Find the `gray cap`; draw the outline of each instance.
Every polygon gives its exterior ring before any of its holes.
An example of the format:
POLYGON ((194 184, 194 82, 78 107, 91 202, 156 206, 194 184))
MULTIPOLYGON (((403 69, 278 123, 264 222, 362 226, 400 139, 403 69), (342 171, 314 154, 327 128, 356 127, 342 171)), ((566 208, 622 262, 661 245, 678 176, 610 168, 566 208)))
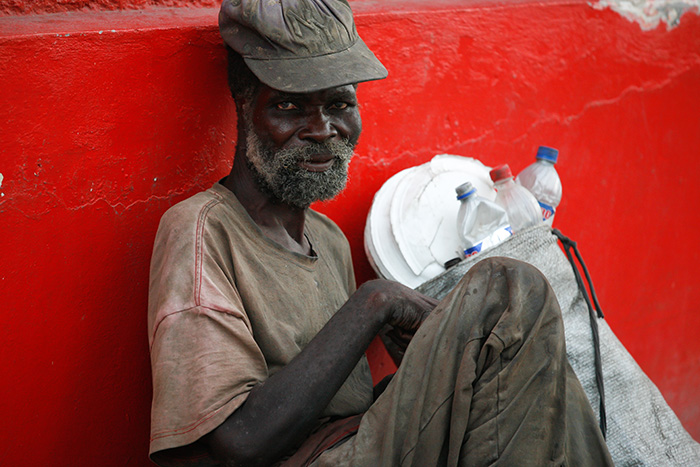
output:
POLYGON ((357 34, 351 9, 346 0, 223 0, 219 16, 220 32, 225 42, 243 57, 250 70, 265 84, 274 89, 295 93, 305 93, 338 86, 386 78, 388 72, 357 34))

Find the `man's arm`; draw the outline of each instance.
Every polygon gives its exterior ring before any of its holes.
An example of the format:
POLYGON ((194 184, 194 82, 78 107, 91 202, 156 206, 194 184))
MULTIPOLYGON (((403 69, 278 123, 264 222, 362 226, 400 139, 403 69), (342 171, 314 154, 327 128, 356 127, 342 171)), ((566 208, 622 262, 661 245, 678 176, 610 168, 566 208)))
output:
POLYGON ((414 332, 438 302, 395 282, 376 280, 362 285, 299 354, 288 365, 252 390, 244 404, 223 423, 204 438, 214 456, 231 466, 269 465, 305 439, 316 424, 322 412, 349 375, 373 339, 386 324, 408 332, 414 332))

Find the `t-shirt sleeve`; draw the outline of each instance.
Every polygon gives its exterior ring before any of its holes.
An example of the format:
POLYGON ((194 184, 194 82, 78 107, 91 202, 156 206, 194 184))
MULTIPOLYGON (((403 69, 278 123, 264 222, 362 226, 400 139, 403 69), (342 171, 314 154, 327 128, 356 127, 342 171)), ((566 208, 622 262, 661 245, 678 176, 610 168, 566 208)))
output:
POLYGON ((204 307, 196 307, 169 314, 157 326, 151 351, 154 396, 152 405, 150 453, 191 444, 217 427, 245 401, 250 390, 258 383, 267 378, 267 370, 263 355, 255 342, 245 319, 235 314, 212 310, 204 307))
MULTIPOLYGON (((195 442, 217 427, 243 403, 254 386, 268 377, 268 370, 264 356, 255 341, 249 319, 235 285, 224 246, 229 244, 224 231, 211 224, 207 215, 220 204, 218 198, 200 194, 172 208, 163 216, 156 238, 151 265, 148 326, 153 386, 150 449, 151 458, 162 465, 180 465, 176 458, 192 455, 209 457, 195 442)), ((205 458, 193 465, 212 465, 205 458)))

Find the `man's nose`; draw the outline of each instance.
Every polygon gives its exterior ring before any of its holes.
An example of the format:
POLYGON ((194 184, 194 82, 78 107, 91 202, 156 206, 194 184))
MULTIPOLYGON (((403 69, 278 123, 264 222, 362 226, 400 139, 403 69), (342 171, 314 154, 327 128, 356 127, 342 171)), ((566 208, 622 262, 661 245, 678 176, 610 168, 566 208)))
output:
POLYGON ((300 139, 309 139, 318 142, 324 142, 332 138, 338 134, 337 130, 333 124, 331 117, 323 111, 319 110, 308 114, 304 125, 298 135, 300 139))

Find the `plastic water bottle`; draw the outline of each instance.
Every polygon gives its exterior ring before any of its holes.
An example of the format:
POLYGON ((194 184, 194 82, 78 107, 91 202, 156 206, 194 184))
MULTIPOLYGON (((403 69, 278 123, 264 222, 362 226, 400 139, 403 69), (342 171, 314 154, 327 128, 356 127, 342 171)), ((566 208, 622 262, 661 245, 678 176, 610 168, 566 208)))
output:
POLYGON ((541 211, 536 199, 526 188, 514 182, 512 172, 507 164, 503 164, 491 170, 490 175, 497 193, 495 202, 504 208, 508 215, 508 218, 514 234, 527 228, 542 224, 541 211))
POLYGON ((552 225, 555 212, 562 198, 562 187, 560 179, 554 165, 557 161, 559 150, 541 145, 538 149, 535 162, 523 170, 516 178, 516 182, 528 189, 536 198, 541 208, 542 216, 543 220, 550 225, 552 225))
POLYGON ((512 235, 506 212, 501 206, 477 195, 476 190, 469 181, 456 188, 457 198, 460 202, 460 206, 457 216, 457 222, 458 234, 462 242, 461 246, 464 256, 468 257, 493 246, 501 242, 512 235))

